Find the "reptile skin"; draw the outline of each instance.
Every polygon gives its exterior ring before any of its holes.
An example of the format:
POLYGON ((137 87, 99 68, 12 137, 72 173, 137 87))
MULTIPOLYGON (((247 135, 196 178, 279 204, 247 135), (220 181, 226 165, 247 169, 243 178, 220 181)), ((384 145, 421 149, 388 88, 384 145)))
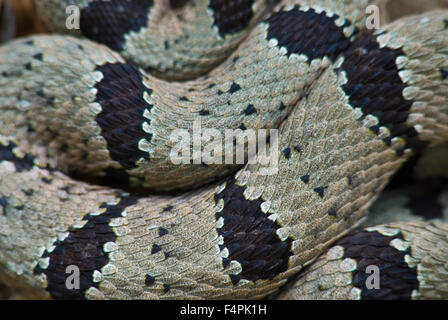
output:
POLYGON ((375 30, 366 30, 366 7, 378 1, 358 0, 246 1, 198 0, 177 6, 177 1, 75 1, 35 0, 37 10, 54 34, 31 36, 10 41, 0 47, 0 281, 34 298, 84 299, 257 299, 265 297, 331 299, 446 299, 448 295, 448 225, 442 221, 395 223, 373 227, 347 234, 365 221, 365 213, 394 175, 413 155, 448 142, 448 11, 442 10, 402 18, 375 30), (192 133, 199 120, 202 128, 210 128, 224 136, 227 130, 279 129, 277 174, 262 175, 264 164, 222 164, 218 163, 174 164, 170 156, 176 142, 169 137, 178 128, 192 133), (364 268, 379 264, 385 285, 379 290, 366 289, 364 268), (67 30, 65 6, 77 4, 81 11, 81 30, 67 30), (80 289, 66 288, 67 267, 74 265, 80 270, 80 289))

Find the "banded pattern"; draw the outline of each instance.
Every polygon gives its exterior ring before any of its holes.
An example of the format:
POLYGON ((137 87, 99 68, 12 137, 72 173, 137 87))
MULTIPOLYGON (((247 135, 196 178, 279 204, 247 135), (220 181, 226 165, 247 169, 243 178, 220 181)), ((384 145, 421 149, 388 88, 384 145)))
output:
MULTIPOLYGON (((255 24, 275 1, 202 1, 175 2, 169 11, 168 1, 83 2, 82 9, 83 28, 99 23, 96 29, 82 30, 110 47, 61 35, 28 37, 0 47, 0 141, 0 242, 0 279, 11 284, 19 280, 39 297, 87 299, 261 298, 276 292, 295 276, 301 276, 284 297, 394 299, 445 297, 445 268, 448 227, 438 221, 374 227, 346 236, 312 265, 308 266, 333 243, 361 222, 364 214, 403 163, 426 144, 444 142, 448 136, 444 69, 448 69, 446 26, 447 12, 438 12, 402 19, 374 32, 362 31, 366 19, 364 7, 377 1, 287 0, 260 24, 255 24), (173 164, 169 155, 176 143, 169 135, 178 128, 189 134, 200 128, 213 128, 218 135, 238 128, 245 133, 265 129, 279 129, 278 156, 272 164, 277 173, 265 175, 263 163, 240 165, 210 164, 173 164), (67 175, 73 173, 124 177, 131 182, 119 186, 129 192, 75 180, 67 175), (187 70, 179 78, 192 76, 225 59, 222 65, 198 79, 185 82, 159 80, 155 75, 168 69, 168 78, 177 80, 176 70, 187 70), (384 286, 378 291, 367 291, 366 266, 378 265, 384 286), (81 271, 80 290, 66 288, 66 268, 75 264, 81 271), (153 195, 136 185, 161 192, 202 187, 175 195, 153 195), (97 5, 111 14, 111 21, 85 22, 98 16, 97 5), (121 19, 130 9, 135 20, 121 19), (106 32, 108 22, 120 24, 106 32), (140 64, 151 53, 154 61, 140 64), (437 256, 430 254, 428 248, 437 248, 437 256), (214 182, 232 173, 225 181, 214 182), (416 26, 410 35, 409 25, 416 26)), ((39 10, 49 9, 47 1, 37 1, 39 10)), ((57 26, 60 16, 56 15, 45 20, 57 26)))
MULTIPOLYGON (((250 28, 262 19, 274 3, 265 0, 235 1, 208 0, 178 1, 128 0, 124 1, 114 0, 110 1, 92 0, 83 1, 71 0, 54 1, 50 0, 32 0, 39 15, 48 28, 54 32, 85 37, 105 44, 115 50, 120 51, 127 60, 136 64, 161 78, 172 80, 182 80, 193 79, 209 71, 228 57, 247 35, 250 28), (66 27, 67 14, 66 8, 75 4, 81 10, 80 29, 66 27)), ((73 16, 69 16, 70 22, 73 23, 73 16)))
POLYGON ((413 291, 418 289, 417 271, 416 267, 410 267, 405 261, 405 257, 411 255, 410 248, 405 250, 394 248, 390 243, 403 241, 403 235, 399 233, 393 236, 385 236, 377 232, 369 232, 361 231, 345 237, 334 244, 343 247, 345 253, 341 258, 348 264, 350 260, 356 262, 356 269, 352 271, 352 285, 360 290, 362 300, 375 300, 387 298, 393 300, 408 300, 411 298, 413 291), (380 279, 379 286, 374 286, 374 281, 369 282, 369 277, 371 274, 366 270, 370 266, 378 267, 380 279), (368 288, 368 285, 373 287, 368 288))
POLYGON ((98 207, 105 210, 98 215, 87 214, 82 218, 87 222, 80 228, 71 228, 66 238, 63 241, 57 240, 53 245, 51 252, 45 251, 41 258, 49 258, 48 266, 43 269, 38 265, 33 272, 36 274, 45 274, 47 282, 46 288, 53 298, 58 299, 85 299, 85 291, 92 287, 99 287, 95 280, 94 274, 108 263, 108 257, 104 247, 106 243, 115 241, 117 237, 109 224, 111 219, 121 217, 127 207, 136 203, 137 199, 133 197, 122 196, 117 198, 117 204, 111 204, 103 203, 98 207), (79 271, 79 288, 74 289, 67 286, 67 268, 74 265, 79 271))
POLYGON ((227 34, 235 33, 244 30, 248 26, 250 21, 253 17, 253 13, 252 8, 255 2, 254 0, 233 0, 229 1, 221 0, 210 0, 209 8, 213 10, 214 23, 217 27, 220 35, 223 37, 227 34))
POLYGON ((151 111, 152 105, 147 102, 147 96, 151 95, 152 90, 145 87, 142 82, 142 77, 138 70, 133 65, 120 63, 110 64, 107 63, 95 69, 103 74, 103 79, 95 85, 97 92, 95 101, 101 105, 102 111, 97 115, 95 120, 101 128, 101 133, 107 142, 109 152, 112 159, 119 162, 125 169, 136 168, 136 162, 141 158, 149 160, 149 155, 138 148, 139 143, 141 139, 151 140, 151 135, 146 133, 142 130, 142 126, 145 121, 142 113, 151 111))
POLYGON ((370 128, 374 133, 379 134, 379 127, 387 127, 391 134, 383 141, 390 146, 392 138, 399 137, 407 141, 404 147, 396 152, 400 155, 403 154, 404 148, 412 148, 416 151, 420 150, 425 144, 419 140, 416 130, 406 124, 413 101, 408 100, 403 97, 403 92, 405 85, 399 75, 400 69, 396 64, 396 60, 405 53, 400 49, 380 48, 376 35, 365 33, 360 35, 357 39, 344 54, 344 63, 339 68, 346 73, 348 81, 343 87, 349 99, 351 105, 362 110, 363 114, 360 120, 364 119, 367 115, 373 115, 378 119, 378 123, 370 128))
POLYGON ((372 300, 387 299, 391 300, 406 299, 441 299, 446 291, 446 266, 442 266, 447 256, 445 248, 447 243, 446 224, 436 223, 409 222, 376 226, 362 230, 342 238, 325 254, 321 257, 293 284, 291 288, 280 295, 280 299, 355 299, 372 300), (427 250, 427 246, 432 246, 431 251, 439 253, 437 258, 427 250), (431 279, 425 278, 430 268, 434 273, 431 279))
POLYGON ((280 227, 275 221, 269 220, 266 214, 262 212, 261 206, 263 201, 259 199, 255 200, 247 200, 244 196, 244 188, 237 185, 233 179, 227 181, 226 186, 224 190, 214 195, 215 202, 223 201, 222 208, 216 215, 216 220, 223 219, 223 226, 218 229, 218 234, 224 238, 224 243, 220 246, 220 250, 227 249, 229 253, 228 257, 223 259, 224 268, 228 266, 231 260, 238 261, 242 267, 242 271, 237 275, 230 275, 233 284, 237 284, 241 279, 245 279, 253 281, 260 279, 272 279, 277 275, 287 270, 288 260, 292 253, 290 251, 292 239, 280 240, 276 233, 280 227))
POLYGON ((112 49, 119 51, 123 50, 125 44, 125 40, 124 36, 128 33, 133 32, 138 32, 142 27, 146 27, 148 23, 148 14, 153 5, 153 0, 141 0, 133 1, 127 0, 123 1, 119 0, 105 1, 90 1, 87 6, 81 10, 80 19, 80 26, 82 35, 90 39, 106 45, 112 49))
POLYGON ((296 54, 303 55, 310 61, 319 58, 327 57, 334 61, 350 44, 350 40, 344 33, 343 28, 352 24, 346 19, 343 25, 335 24, 339 17, 336 13, 330 18, 325 11, 318 13, 312 8, 303 11, 299 6, 296 6, 289 10, 282 10, 274 13, 265 21, 268 25, 267 40, 276 39, 276 46, 287 48, 287 55, 296 54))

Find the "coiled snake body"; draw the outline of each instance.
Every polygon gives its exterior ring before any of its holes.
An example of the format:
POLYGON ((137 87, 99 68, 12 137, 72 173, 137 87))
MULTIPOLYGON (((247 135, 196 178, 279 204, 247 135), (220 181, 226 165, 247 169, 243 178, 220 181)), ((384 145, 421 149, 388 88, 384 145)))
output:
POLYGON ((424 147, 448 141, 448 11, 437 11, 400 19, 378 30, 365 30, 365 8, 377 1, 359 0, 317 0, 285 1, 278 5, 270 1, 188 1, 182 4, 166 1, 65 1, 35 0, 36 6, 51 30, 72 35, 43 35, 17 39, 0 48, 0 279, 34 297, 88 299, 261 298, 279 291, 291 278, 299 278, 279 295, 283 298, 448 298, 448 226, 442 222, 407 222, 374 227, 345 236, 303 272, 325 249, 360 224, 366 211, 397 170, 413 155, 424 147), (203 128, 247 130, 279 129, 278 173, 271 175, 261 175, 262 164, 173 164, 169 155, 176 142, 169 138, 174 129, 192 130, 199 119, 203 128), (382 289, 366 289, 364 270, 369 265, 380 265, 382 289), (77 3, 81 11, 81 30, 66 30, 66 6, 77 3), (80 269, 80 289, 66 288, 67 267, 73 265, 80 269), (113 187, 103 186, 113 180, 113 187))

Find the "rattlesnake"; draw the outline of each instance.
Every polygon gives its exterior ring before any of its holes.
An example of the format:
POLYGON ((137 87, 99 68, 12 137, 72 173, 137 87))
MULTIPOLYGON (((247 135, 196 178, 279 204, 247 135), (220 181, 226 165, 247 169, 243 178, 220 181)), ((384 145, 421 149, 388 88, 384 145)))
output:
POLYGON ((366 212, 393 175, 411 156, 426 147, 440 145, 448 140, 448 11, 441 10, 403 18, 376 30, 366 30, 366 6, 378 4, 373 0, 315 0, 277 1, 243 0, 139 1, 35 0, 36 8, 51 30, 69 35, 41 35, 15 39, 0 48, 0 280, 33 298, 112 299, 170 299, 189 298, 222 299, 272 297, 280 292, 280 298, 393 298, 448 298, 448 226, 441 221, 389 223, 346 235, 363 221, 366 212), (212 163, 174 164, 169 154, 177 142, 169 138, 174 129, 185 129, 191 133, 199 119, 202 128, 213 128, 219 135, 227 129, 254 130, 278 128, 278 173, 265 175, 261 163, 240 165, 212 163), (76 3, 81 10, 80 30, 67 30, 65 7, 76 3), (379 265, 382 288, 366 289, 366 266, 379 265), (73 265, 80 269, 80 289, 67 288, 67 267, 73 265))

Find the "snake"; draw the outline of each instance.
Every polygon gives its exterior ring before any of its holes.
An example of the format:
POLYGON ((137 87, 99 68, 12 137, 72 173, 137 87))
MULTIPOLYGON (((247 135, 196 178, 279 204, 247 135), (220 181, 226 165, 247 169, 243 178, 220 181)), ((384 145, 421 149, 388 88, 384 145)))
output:
POLYGON ((366 7, 379 5, 377 0, 192 0, 188 1, 116 0, 34 0, 36 11, 52 33, 16 38, 0 46, 0 282, 32 299, 448 299, 448 225, 441 218, 441 205, 413 205, 433 220, 397 220, 365 226, 366 214, 393 177, 413 156, 427 149, 443 146, 448 140, 448 10, 438 10, 407 16, 376 28, 370 28, 366 7), (260 147, 256 147, 256 161, 250 161, 249 132, 266 133, 261 139, 276 158, 274 173, 266 173, 260 147), (173 163, 172 153, 184 137, 187 142, 185 162, 173 163), (378 267, 381 286, 370 288, 368 266, 378 267), (78 272, 78 285, 72 288, 66 284, 73 266, 78 272), (224 143, 232 161, 223 161, 219 149, 224 143), (209 137, 197 136, 197 129, 212 130, 209 137), (244 161, 236 161, 238 145, 242 146, 244 161), (172 138, 177 129, 184 134, 172 138), (239 133, 227 139, 227 132, 239 133))

